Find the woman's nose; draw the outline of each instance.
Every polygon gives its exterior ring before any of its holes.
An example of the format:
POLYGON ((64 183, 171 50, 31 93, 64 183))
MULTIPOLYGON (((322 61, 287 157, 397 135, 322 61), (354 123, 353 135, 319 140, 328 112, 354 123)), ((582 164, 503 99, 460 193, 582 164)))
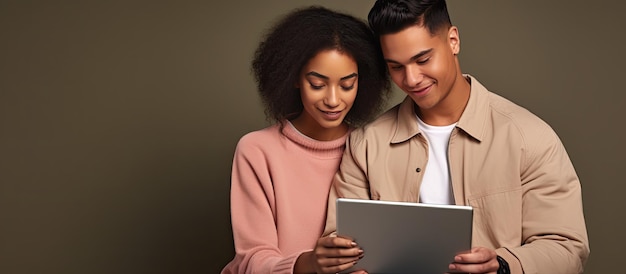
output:
POLYGON ((330 87, 328 91, 325 98, 324 99, 324 104, 325 104, 330 107, 335 107, 339 105, 339 101, 337 88, 335 87, 330 87))

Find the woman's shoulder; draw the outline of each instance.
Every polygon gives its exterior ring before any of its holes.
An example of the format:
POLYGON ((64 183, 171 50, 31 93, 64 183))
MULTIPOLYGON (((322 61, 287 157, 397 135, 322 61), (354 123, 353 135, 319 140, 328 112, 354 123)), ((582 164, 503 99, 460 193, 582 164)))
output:
POLYGON ((273 143, 277 142, 280 138, 280 132, 279 125, 272 125, 265 128, 249 132, 242 136, 239 140, 237 145, 238 149, 245 149, 255 147, 265 147, 273 143))

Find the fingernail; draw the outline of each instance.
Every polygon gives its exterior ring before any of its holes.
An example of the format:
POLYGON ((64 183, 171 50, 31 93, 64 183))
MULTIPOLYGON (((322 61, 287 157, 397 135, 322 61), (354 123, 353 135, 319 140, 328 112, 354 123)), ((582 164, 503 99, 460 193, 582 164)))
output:
POLYGON ((455 270, 456 268, 456 266, 454 264, 450 264, 449 267, 450 270, 455 270))
POLYGON ((357 243, 355 242, 351 242, 351 246, 355 247, 356 245, 357 247, 357 243))
POLYGON ((359 254, 363 254, 364 253, 363 249, 359 249, 358 252, 359 254))

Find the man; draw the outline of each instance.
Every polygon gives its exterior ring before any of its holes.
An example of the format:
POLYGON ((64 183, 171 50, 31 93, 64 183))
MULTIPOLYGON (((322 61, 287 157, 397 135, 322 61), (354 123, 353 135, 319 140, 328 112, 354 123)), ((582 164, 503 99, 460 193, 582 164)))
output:
MULTIPOLYGON (((460 49, 459 30, 451 24, 444 0, 378 0, 368 15, 370 26, 377 35, 392 79, 407 95, 405 100, 368 125, 353 132, 349 138, 340 168, 335 177, 329 198, 328 214, 325 235, 335 232, 335 201, 338 197, 443 204, 471 205, 474 209, 472 252, 451 258, 450 271, 475 273, 581 273, 589 254, 589 246, 583 213, 580 182, 565 149, 555 132, 542 120, 523 108, 489 91, 473 77, 462 73, 457 56, 460 49)), ((334 250, 317 248, 329 258, 334 250)), ((345 239, 337 238, 335 246, 345 239)))

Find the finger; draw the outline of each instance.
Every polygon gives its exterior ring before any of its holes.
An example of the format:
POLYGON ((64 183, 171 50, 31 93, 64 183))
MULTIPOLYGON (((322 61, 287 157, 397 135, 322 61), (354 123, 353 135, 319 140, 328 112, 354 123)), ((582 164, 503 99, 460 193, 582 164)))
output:
POLYGON ((324 237, 319 240, 318 243, 325 247, 340 247, 347 248, 356 247, 357 245, 358 244, 350 239, 339 237, 324 237))
POLYGON ((500 265, 496 262, 498 261, 492 262, 490 260, 490 262, 482 264, 460 264, 454 263, 449 265, 449 269, 455 271, 455 272, 470 273, 491 273, 497 271, 500 265))
POLYGON ((362 255, 364 252, 362 249, 358 248, 338 248, 334 247, 336 248, 318 248, 314 250, 314 253, 317 258, 328 258, 349 257, 353 257, 355 258, 362 255))
POLYGON ((336 266, 352 263, 356 263, 362 257, 358 256, 360 257, 349 257, 329 258, 318 258, 317 260, 317 264, 323 267, 327 267, 336 266))
POLYGON ((478 264, 487 262, 495 259, 496 255, 495 251, 485 248, 474 248, 470 253, 460 254, 454 257, 454 263, 473 264, 478 264))
POLYGON ((326 273, 337 273, 348 269, 351 267, 352 267, 357 264, 358 260, 356 260, 350 262, 338 265, 322 267, 323 272, 326 273))

